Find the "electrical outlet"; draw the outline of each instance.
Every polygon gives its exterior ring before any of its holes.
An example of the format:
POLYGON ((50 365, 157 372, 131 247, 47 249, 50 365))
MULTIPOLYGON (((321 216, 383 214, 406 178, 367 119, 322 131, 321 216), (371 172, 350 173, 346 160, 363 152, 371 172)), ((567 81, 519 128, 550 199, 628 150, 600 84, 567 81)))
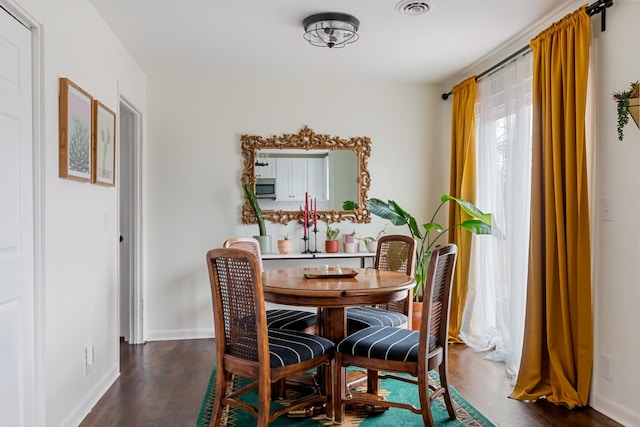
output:
POLYGON ((613 356, 605 354, 601 354, 601 376, 606 379, 613 381, 614 379, 614 360, 613 356))

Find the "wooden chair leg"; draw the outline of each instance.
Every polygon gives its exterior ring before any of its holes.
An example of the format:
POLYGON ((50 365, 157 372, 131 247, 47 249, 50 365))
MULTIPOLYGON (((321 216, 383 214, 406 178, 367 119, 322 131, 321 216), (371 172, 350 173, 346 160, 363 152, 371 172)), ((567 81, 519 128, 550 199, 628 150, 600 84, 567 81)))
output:
POLYGON ((333 359, 329 366, 325 366, 321 371, 323 377, 322 386, 323 392, 327 399, 326 405, 327 415, 329 418, 333 418, 334 410, 334 402, 335 398, 333 396, 333 382, 335 365, 334 367, 333 359))
POLYGON ((266 392, 259 392, 258 402, 257 407, 258 411, 257 418, 257 427, 268 427, 270 415, 271 397, 271 388, 268 386, 266 392))
POLYGON ((371 394, 378 395, 380 387, 379 372, 376 370, 367 370, 367 392, 371 394))
POLYGON ((281 379, 272 384, 272 396, 277 399, 284 399, 286 396, 286 379, 281 379))
POLYGON ((427 427, 433 427, 434 425, 433 419, 431 411, 431 407, 432 401, 429 395, 430 388, 429 387, 429 376, 427 371, 419 373, 418 380, 418 389, 420 405, 422 412, 423 423, 427 427))
POLYGON ((345 368, 342 367, 342 356, 337 352, 334 361, 334 367, 335 371, 333 389, 333 400, 334 410, 333 408, 334 419, 336 423, 341 424, 343 420, 345 408, 344 400, 346 396, 345 376, 345 368))
POLYGON ((451 420, 456 418, 456 414, 455 410, 451 396, 450 389, 448 384, 446 360, 444 360, 439 367, 439 371, 440 381, 441 386, 445 391, 443 397, 448 412, 451 420))
POLYGON ((222 415, 224 408, 222 404, 222 399, 226 396, 227 382, 230 376, 225 372, 218 372, 216 378, 215 391, 215 395, 213 411, 212 416, 210 422, 210 426, 219 426, 221 422, 222 415))

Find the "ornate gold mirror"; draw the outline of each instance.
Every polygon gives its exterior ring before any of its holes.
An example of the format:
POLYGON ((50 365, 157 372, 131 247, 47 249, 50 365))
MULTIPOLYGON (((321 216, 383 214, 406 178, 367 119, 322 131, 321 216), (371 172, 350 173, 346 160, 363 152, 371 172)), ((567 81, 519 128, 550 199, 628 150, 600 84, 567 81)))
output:
MULTIPOLYGON (((241 145, 244 162, 241 184, 250 183, 254 185, 260 206, 265 220, 285 224, 291 221, 303 222, 303 208, 307 194, 317 207, 318 220, 331 223, 349 220, 355 223, 370 223, 370 214, 364 206, 370 184, 370 176, 367 166, 371 143, 369 137, 354 137, 347 140, 339 137, 317 134, 306 125, 298 134, 287 134, 265 138, 253 135, 241 135, 241 145), (357 210, 343 210, 343 201, 352 201, 357 203, 357 210)), ((256 223, 249 203, 245 200, 242 209, 242 223, 256 223)))

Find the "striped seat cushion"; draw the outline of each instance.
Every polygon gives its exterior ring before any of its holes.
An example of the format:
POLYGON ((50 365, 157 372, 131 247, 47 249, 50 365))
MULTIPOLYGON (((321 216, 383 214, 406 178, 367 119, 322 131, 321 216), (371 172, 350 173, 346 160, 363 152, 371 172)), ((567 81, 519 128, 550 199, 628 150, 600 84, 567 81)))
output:
MULTIPOLYGON (((336 347, 333 342, 325 338, 296 331, 280 329, 280 330, 268 330, 269 338, 270 368, 276 368, 291 365, 314 358, 327 353, 332 353, 336 347)), ((227 352, 238 357, 254 352, 257 345, 256 335, 252 334, 238 338, 235 342, 228 344, 227 352)))
MULTIPOLYGON (((339 342, 336 348, 337 352, 348 354, 377 359, 399 361, 408 361, 417 362, 418 358, 419 336, 419 332, 408 329, 383 326, 378 327, 371 327, 363 329, 352 334, 339 342)), ((433 337, 430 337, 430 341, 433 342, 433 337)))
POLYGON ((409 323, 408 322, 408 317, 402 313, 366 306, 364 307, 351 307, 346 310, 347 326, 350 331, 362 329, 373 326, 390 326, 395 327, 409 323))
POLYGON ((274 309, 272 310, 267 310, 266 314, 267 320, 267 327, 270 329, 284 329, 302 331, 317 324, 317 316, 315 312, 311 312, 298 310, 274 309))

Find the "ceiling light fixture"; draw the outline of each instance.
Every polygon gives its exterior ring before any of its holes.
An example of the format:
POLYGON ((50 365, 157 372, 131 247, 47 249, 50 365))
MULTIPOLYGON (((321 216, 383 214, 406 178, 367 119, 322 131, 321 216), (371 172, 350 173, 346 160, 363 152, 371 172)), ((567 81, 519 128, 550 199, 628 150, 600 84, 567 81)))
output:
POLYGON ((330 12, 332 13, 320 13, 309 16, 303 20, 303 26, 305 31, 304 38, 311 44, 318 47, 341 48, 347 44, 355 42, 359 37, 357 33, 360 23, 358 19, 351 15, 343 13, 330 12))

